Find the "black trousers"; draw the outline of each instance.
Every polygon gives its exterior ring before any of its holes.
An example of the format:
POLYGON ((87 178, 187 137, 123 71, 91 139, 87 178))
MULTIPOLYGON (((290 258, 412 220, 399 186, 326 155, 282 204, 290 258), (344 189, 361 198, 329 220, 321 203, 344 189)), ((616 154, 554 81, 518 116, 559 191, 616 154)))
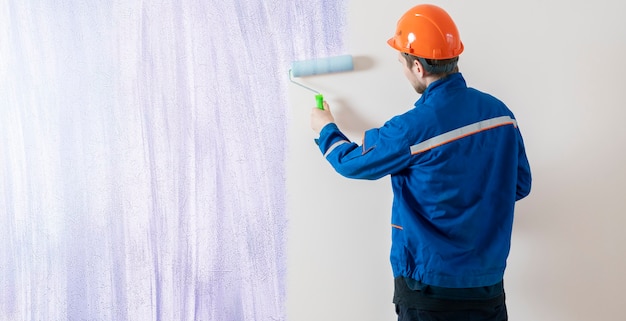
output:
POLYGON ((492 286, 458 289, 436 287, 427 285, 414 280, 400 277, 394 279, 394 297, 393 301, 396 306, 396 312, 398 316, 398 321, 508 321, 504 290, 502 282, 492 286))
POLYGON ((396 304, 396 312, 398 316, 398 321, 507 321, 508 319, 506 304, 504 303, 501 305, 488 308, 481 308, 469 310, 461 310, 455 311, 454 307, 451 307, 453 311, 431 311, 405 307, 396 304))

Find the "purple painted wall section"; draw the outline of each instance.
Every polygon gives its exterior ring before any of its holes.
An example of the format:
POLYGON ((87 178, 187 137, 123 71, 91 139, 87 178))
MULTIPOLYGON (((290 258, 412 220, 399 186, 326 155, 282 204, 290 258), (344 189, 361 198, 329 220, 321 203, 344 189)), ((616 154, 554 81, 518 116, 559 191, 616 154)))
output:
POLYGON ((0 7, 0 227, 0 320, 285 320, 285 249, 288 215, 285 211, 285 138, 289 108, 286 91, 290 61, 345 53, 342 41, 345 24, 345 1, 260 1, 256 0, 196 1, 158 1, 5 1, 0 7))

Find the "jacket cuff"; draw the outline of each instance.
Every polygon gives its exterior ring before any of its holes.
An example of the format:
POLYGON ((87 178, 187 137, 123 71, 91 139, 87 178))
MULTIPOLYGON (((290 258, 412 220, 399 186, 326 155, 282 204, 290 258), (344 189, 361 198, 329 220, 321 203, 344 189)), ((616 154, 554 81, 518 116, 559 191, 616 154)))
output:
POLYGON ((329 149, 336 143, 341 141, 345 141, 349 142, 349 139, 340 131, 335 123, 330 123, 324 126, 320 132, 320 135, 318 139, 315 139, 315 142, 319 147, 323 155, 326 155, 329 149))

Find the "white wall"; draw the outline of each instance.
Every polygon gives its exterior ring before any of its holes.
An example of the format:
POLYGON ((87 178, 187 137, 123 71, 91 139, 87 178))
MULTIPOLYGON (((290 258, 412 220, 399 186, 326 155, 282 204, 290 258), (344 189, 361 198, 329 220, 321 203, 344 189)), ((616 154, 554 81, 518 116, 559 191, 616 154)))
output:
MULTIPOLYGON (((516 115, 524 136, 533 174, 533 189, 530 196, 517 204, 512 250, 505 279, 510 320, 556 321, 623 320, 622 291, 626 286, 626 210, 626 138, 624 101, 626 62, 626 25, 621 19, 626 7, 620 0, 574 1, 559 0, 513 2, 492 0, 458 1, 433 1, 445 8, 456 21, 466 48, 460 59, 460 67, 469 85, 497 96, 507 103, 516 115)), ((313 95, 296 86, 292 86, 287 178, 289 228, 287 309, 289 320, 395 320, 392 302, 392 278, 389 264, 391 191, 388 177, 377 181, 357 181, 340 177, 325 161, 314 143, 309 124, 309 113, 314 104, 313 95)), ((301 81, 325 93, 340 127, 353 139, 359 141, 364 130, 382 125, 387 119, 410 108, 417 97, 402 74, 395 53, 385 42, 394 32, 397 19, 416 2, 407 1, 353 1, 349 6, 348 47, 355 60, 355 72, 305 78, 301 81)))

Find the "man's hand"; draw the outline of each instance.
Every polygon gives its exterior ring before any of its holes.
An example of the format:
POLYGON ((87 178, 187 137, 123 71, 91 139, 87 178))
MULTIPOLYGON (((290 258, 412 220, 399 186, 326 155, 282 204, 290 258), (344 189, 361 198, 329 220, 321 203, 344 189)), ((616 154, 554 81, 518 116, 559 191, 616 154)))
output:
POLYGON ((334 118, 326 101, 323 101, 324 110, 314 107, 311 112, 311 127, 318 136, 320 132, 328 123, 334 123, 334 118))

